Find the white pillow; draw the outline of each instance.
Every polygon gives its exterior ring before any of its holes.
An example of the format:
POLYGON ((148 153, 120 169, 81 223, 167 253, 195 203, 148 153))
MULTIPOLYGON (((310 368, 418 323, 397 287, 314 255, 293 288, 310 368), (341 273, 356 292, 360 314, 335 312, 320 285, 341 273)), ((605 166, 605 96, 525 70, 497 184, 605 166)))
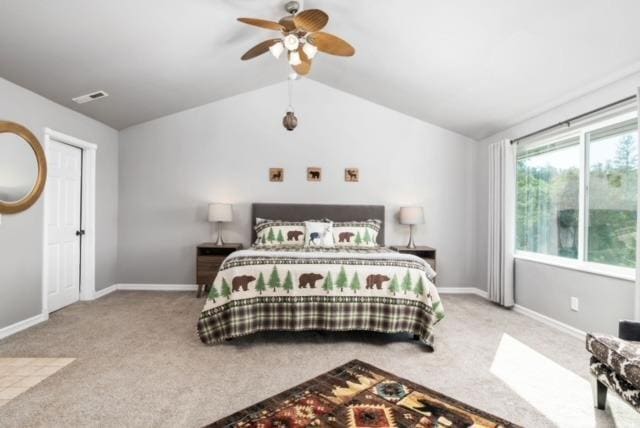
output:
POLYGON ((331 247, 335 245, 332 229, 332 222, 321 222, 305 221, 305 246, 315 247, 331 247))

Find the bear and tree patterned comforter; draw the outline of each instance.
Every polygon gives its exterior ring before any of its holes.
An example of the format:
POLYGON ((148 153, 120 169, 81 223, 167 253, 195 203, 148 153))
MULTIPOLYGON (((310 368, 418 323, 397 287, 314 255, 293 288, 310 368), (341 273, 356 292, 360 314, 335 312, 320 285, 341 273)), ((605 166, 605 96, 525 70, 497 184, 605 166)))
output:
POLYGON ((231 338, 266 330, 328 330, 332 331, 363 330, 392 333, 406 332, 417 335, 424 344, 433 349, 433 327, 444 315, 442 304, 433 281, 435 273, 423 259, 409 254, 401 254, 386 248, 354 248, 258 247, 234 252, 223 262, 211 288, 197 325, 198 334, 204 343, 211 344, 231 338))

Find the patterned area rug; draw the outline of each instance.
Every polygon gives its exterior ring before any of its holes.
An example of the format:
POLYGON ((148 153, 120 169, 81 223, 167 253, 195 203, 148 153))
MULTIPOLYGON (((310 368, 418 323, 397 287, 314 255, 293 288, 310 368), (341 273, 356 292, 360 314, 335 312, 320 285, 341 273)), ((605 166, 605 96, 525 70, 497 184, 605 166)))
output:
POLYGON ((320 427, 380 428, 384 427, 413 428, 442 427, 517 427, 517 425, 472 407, 429 389, 381 370, 364 362, 354 360, 348 363, 277 395, 211 424, 210 427, 294 428, 311 426, 320 427))

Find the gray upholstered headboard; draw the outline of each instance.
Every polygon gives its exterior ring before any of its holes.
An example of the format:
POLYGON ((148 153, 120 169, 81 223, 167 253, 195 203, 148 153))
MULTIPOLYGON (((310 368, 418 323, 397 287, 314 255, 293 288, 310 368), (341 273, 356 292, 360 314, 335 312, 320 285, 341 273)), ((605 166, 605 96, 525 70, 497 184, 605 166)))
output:
POLYGON ((252 242, 256 241, 256 235, 254 227, 256 223, 256 218, 262 218, 275 220, 294 221, 302 221, 312 219, 318 219, 327 218, 334 221, 359 221, 371 219, 377 219, 381 220, 381 228, 377 238, 378 245, 385 246, 385 240, 384 228, 385 224, 385 207, 382 205, 331 205, 309 204, 264 203, 254 203, 252 206, 252 231, 251 229, 252 242))

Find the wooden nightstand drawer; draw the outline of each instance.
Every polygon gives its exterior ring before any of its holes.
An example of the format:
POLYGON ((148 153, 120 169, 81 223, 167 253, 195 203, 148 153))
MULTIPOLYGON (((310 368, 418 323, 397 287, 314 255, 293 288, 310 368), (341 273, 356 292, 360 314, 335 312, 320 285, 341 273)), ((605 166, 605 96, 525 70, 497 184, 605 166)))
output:
POLYGON ((237 250, 242 248, 241 246, 236 248, 234 243, 234 247, 224 246, 207 246, 203 247, 203 246, 198 247, 198 256, 222 257, 224 259, 228 255, 237 250))
POLYGON ((215 271, 217 272, 223 261, 225 257, 198 257, 197 268, 198 272, 203 271, 215 271))

